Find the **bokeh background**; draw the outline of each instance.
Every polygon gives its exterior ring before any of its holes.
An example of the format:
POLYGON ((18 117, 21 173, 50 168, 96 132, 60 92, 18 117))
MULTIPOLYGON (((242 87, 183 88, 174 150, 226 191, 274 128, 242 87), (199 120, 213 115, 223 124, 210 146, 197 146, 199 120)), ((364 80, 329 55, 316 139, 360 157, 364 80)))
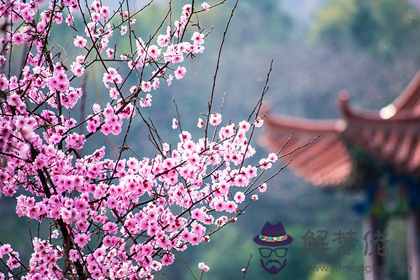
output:
MULTIPOLYGON (((216 88, 215 108, 219 108, 226 91, 224 123, 231 119, 234 123, 248 117, 263 87, 270 60, 275 60, 266 101, 271 103, 274 112, 288 115, 318 119, 338 117, 336 102, 338 92, 344 88, 351 94, 353 104, 370 109, 379 109, 393 101, 401 92, 420 67, 420 2, 405 0, 241 0, 232 22, 222 56, 221 66, 216 88)), ((302 267, 314 265, 363 265, 363 241, 362 216, 353 210, 355 205, 364 199, 361 194, 320 190, 308 185, 286 169, 270 182, 267 192, 259 195, 259 200, 251 204, 244 215, 231 225, 211 237, 211 241, 178 254, 185 262, 177 260, 174 266, 165 269, 156 279, 194 279, 185 264, 199 277, 198 262, 203 261, 212 268, 204 275, 204 279, 243 279, 241 269, 245 267, 251 254, 253 255, 246 279, 275 279, 261 268, 257 247, 251 239, 260 232, 266 221, 274 223, 281 221, 295 241, 289 247, 286 267, 281 273, 281 279, 342 280, 363 279, 363 272, 323 273, 304 271, 302 267), (328 230, 329 250, 322 256, 302 255, 304 243, 301 239, 308 230, 328 230), (353 248, 350 256, 336 257, 339 245, 332 242, 332 234, 341 229, 344 233, 351 229, 357 232, 358 243, 353 248)), ((171 129, 171 121, 176 115, 172 99, 177 101, 183 129, 191 131, 197 138, 203 136, 196 126, 200 112, 206 112, 220 40, 234 2, 229 0, 225 4, 202 15, 199 23, 208 30, 215 26, 205 43, 206 51, 195 59, 184 63, 188 71, 185 79, 175 82, 171 88, 164 86, 153 95, 153 106, 145 112, 154 122, 164 139, 170 143, 176 143, 179 132, 171 129)), ((13 244, 28 260, 30 244, 27 219, 18 219, 14 213, 15 202, 9 198, 3 198, 0 203, 0 237, 3 242, 13 244)), ((407 265, 406 246, 406 223, 404 217, 393 217, 388 226, 388 247, 391 253, 386 260, 387 264, 407 265)), ((136 33, 145 38, 154 31, 167 9, 165 1, 159 1, 137 17, 136 33)), ((98 65, 90 70, 86 93, 88 106, 96 102, 105 106, 108 94, 101 82, 103 70, 98 65)), ((148 131, 139 119, 135 119, 128 143, 137 154, 151 157, 154 153, 147 139, 148 131)), ((109 156, 116 156, 123 136, 110 137, 97 136, 82 152, 86 154, 102 145, 106 145, 109 156)), ((53 32, 53 37, 62 42, 70 62, 78 54, 72 44, 73 38, 58 26, 53 32)), ((407 279, 407 272, 394 272, 387 275, 390 279, 407 279)), ((187 1, 174 1, 174 16, 187 1)), ((32 232, 49 230, 32 223, 32 232)), ((266 153, 254 139, 260 157, 266 153)), ((142 0, 132 3, 138 8, 147 2, 142 0)), ((118 48, 128 49, 128 45, 118 41, 118 48)), ((77 107, 71 114, 79 115, 77 107)), ((217 3, 207 0, 210 5, 217 3)))

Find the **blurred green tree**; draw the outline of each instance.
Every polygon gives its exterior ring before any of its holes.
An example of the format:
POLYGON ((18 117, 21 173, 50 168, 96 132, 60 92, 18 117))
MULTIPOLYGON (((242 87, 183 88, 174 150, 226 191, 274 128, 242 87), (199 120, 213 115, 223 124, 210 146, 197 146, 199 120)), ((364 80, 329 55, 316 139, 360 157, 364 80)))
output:
POLYGON ((419 42, 418 30, 420 26, 420 17, 415 7, 407 0, 347 0, 339 1, 335 0, 327 3, 324 8, 319 11, 316 16, 313 27, 313 33, 317 39, 325 42, 336 48, 343 48, 347 46, 359 48, 385 57, 391 57, 402 51, 404 47, 415 42, 419 42))

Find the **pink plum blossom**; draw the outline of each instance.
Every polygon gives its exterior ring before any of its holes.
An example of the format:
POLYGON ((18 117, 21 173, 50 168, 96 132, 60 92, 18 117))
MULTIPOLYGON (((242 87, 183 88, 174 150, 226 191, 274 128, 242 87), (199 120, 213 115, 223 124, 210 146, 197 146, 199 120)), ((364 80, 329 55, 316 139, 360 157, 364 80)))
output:
POLYGON ((213 113, 212 115, 211 113, 210 119, 210 123, 212 126, 216 126, 220 124, 222 120, 222 116, 218 113, 213 113))
POLYGON ((183 79, 185 75, 186 71, 185 67, 181 67, 179 65, 175 72, 175 78, 179 80, 179 79, 183 79))
POLYGON ((204 34, 200 34, 199 32, 194 32, 194 33, 191 39, 194 43, 196 45, 200 45, 204 43, 204 34))
POLYGON ((178 120, 176 120, 175 117, 172 121, 172 128, 175 129, 178 127, 178 120))
POLYGON ((74 44, 76 47, 83 48, 86 46, 87 40, 85 39, 81 36, 76 36, 76 38, 74 40, 74 44))
POLYGON ((201 5, 202 9, 205 10, 209 10, 210 9, 210 5, 206 2, 203 2, 201 5))

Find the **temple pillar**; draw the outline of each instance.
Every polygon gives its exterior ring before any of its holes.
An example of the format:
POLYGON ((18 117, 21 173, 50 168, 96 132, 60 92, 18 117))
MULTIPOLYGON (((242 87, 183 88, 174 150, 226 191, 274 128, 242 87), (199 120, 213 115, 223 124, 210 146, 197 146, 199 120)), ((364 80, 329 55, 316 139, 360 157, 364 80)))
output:
POLYGON ((365 249, 367 253, 364 259, 364 266, 371 266, 371 273, 367 273, 365 270, 364 279, 367 280, 385 280, 385 272, 381 268, 385 265, 385 261, 383 256, 381 256, 376 252, 375 248, 374 243, 370 243, 371 237, 375 233, 379 230, 384 234, 385 222, 384 218, 377 217, 369 215, 364 218, 363 229, 364 227, 364 234, 370 231, 368 239, 367 245, 365 245, 365 249), (369 254, 370 252, 374 252, 370 255, 369 254))
POLYGON ((414 211, 409 214, 408 220, 408 238, 407 236, 408 265, 412 268, 407 270, 410 280, 416 280, 420 279, 420 211, 414 211))

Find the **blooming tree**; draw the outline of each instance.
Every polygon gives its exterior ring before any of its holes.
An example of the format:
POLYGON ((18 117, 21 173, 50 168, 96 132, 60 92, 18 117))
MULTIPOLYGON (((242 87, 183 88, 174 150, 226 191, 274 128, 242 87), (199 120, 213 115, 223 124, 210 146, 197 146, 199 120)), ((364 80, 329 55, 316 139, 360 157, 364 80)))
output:
MULTIPOLYGON (((0 40, 0 193, 17 201, 16 214, 41 223, 51 223, 50 235, 32 237, 33 251, 28 263, 23 263, 18 252, 9 244, 0 243, 0 259, 5 273, 0 273, 0 279, 153 279, 155 272, 174 262, 174 253, 210 240, 210 236, 230 222, 234 222, 252 200, 257 200, 256 190, 264 192, 267 187, 261 175, 278 160, 278 154, 271 154, 260 160, 258 165, 251 165, 246 161, 256 153, 250 143, 254 130, 264 124, 259 115, 262 99, 268 88, 267 83, 253 111, 247 119, 237 124, 223 121, 221 113, 212 107, 221 52, 229 24, 226 28, 220 50, 207 112, 197 125, 203 130, 202 138, 195 138, 188 131, 182 130, 179 118, 173 120, 172 127, 180 130, 178 143, 166 143, 160 136, 152 122, 143 116, 144 110, 151 110, 153 94, 164 82, 167 86, 189 74, 182 62, 204 52, 204 41, 207 35, 199 24, 198 15, 223 3, 195 5, 194 0, 179 11, 172 11, 171 0, 167 13, 155 33, 146 39, 138 37, 133 28, 137 19, 149 4, 133 12, 127 0, 120 2, 115 10, 111 10, 103 1, 55 0, 45 3, 41 0, 0 0, 1 29, 4 34, 0 40), (107 91, 101 93, 108 98, 105 105, 94 104, 80 119, 71 111, 77 104, 84 105, 86 70, 94 65, 100 65, 103 84, 107 91), (128 138, 133 118, 139 118, 149 130, 149 137, 157 151, 152 158, 126 156, 128 138), (124 135, 117 159, 113 159, 102 146, 85 157, 80 152, 95 134, 111 135, 124 135), (73 44, 79 55, 69 63, 61 54, 63 47, 50 37, 59 24, 68 29, 69 34, 73 34, 73 44), (127 41, 128 49, 118 49, 110 46, 111 37, 127 41), (22 67, 17 69, 20 60, 16 54, 16 49, 23 50, 24 57, 22 67), (180 17, 172 22, 172 14, 178 12, 180 17), (129 84, 134 75, 136 82, 129 84)), ((211 269, 204 263, 199 263, 198 267, 204 271, 211 269)), ((230 24, 237 1, 229 19, 230 24)))

